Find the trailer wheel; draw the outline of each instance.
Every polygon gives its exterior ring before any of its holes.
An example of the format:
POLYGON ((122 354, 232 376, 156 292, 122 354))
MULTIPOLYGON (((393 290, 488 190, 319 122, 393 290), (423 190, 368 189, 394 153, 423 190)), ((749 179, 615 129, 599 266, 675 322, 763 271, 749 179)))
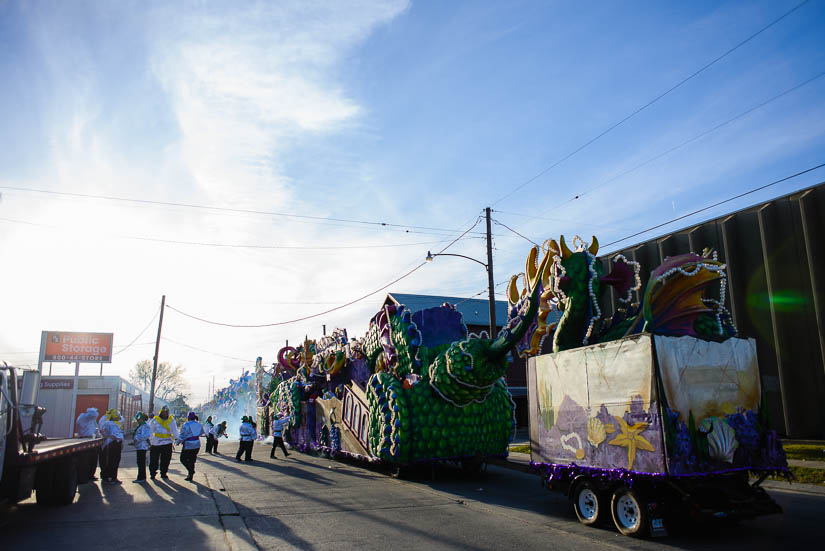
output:
POLYGON ((53 490, 54 502, 57 505, 68 505, 72 503, 76 494, 78 483, 77 460, 73 457, 65 459, 57 464, 55 473, 53 490))
POLYGON ((620 487, 614 491, 611 502, 611 510, 614 523, 619 532, 626 536, 637 537, 645 537, 648 527, 648 515, 645 501, 637 491, 626 487, 620 487))
POLYGON ((460 459, 460 464, 462 471, 465 476, 475 477, 480 475, 484 472, 486 472, 486 460, 482 457, 469 457, 460 459))
POLYGON ((50 464, 43 464, 38 466, 35 476, 35 483, 36 503, 40 506, 50 506, 54 504, 53 480, 54 480, 54 465, 50 464))
POLYGON ((598 524, 605 516, 603 511, 604 499, 592 482, 585 480, 576 485, 573 497, 573 503, 575 512, 578 519, 583 525, 592 526, 598 524))

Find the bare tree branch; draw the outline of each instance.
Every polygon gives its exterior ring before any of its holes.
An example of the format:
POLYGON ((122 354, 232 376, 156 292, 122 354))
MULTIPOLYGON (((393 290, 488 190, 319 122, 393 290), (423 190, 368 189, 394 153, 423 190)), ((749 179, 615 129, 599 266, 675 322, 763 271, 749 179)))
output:
MULTIPOLYGON (((163 400, 168 400, 172 397, 179 395, 187 397, 189 389, 184 377, 185 375, 185 368, 181 365, 173 366, 168 362, 160 362, 158 366, 155 385, 155 392, 156 396, 163 400)), ((134 366, 129 375, 129 381, 148 393, 151 387, 153 364, 153 360, 141 360, 134 366)))

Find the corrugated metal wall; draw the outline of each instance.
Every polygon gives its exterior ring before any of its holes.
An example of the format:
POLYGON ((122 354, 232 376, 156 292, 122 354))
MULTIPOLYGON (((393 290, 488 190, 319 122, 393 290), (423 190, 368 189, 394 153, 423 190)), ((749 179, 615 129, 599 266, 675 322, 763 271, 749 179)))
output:
MULTIPOLYGON (((721 261, 726 261, 729 281, 728 306, 741 336, 756 338, 762 384, 774 425, 778 432, 790 438, 825 438, 825 183, 813 187, 601 256, 606 273, 610 271, 610 259, 618 253, 641 263, 642 292, 652 269, 662 263, 665 257, 692 251, 699 252, 705 247, 716 248, 721 261)), ((617 298, 612 288, 604 296, 604 307, 616 309, 617 298)))

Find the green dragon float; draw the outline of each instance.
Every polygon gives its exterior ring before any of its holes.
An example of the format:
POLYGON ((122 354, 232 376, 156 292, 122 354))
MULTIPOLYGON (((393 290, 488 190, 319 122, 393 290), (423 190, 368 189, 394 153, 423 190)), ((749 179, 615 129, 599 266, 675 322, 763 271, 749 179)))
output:
POLYGON ((419 462, 506 455, 515 428, 514 405, 503 378, 508 363, 507 354, 527 332, 539 308, 537 291, 532 297, 525 296, 522 321, 514 320, 494 339, 469 334, 459 312, 449 304, 412 313, 404 306, 385 305, 372 319, 366 335, 360 340, 349 340, 345 330, 339 328, 330 336, 315 341, 307 340, 298 348, 286 347, 279 351, 276 377, 272 378, 269 396, 270 407, 276 412, 293 416, 286 440, 299 449, 311 449, 402 465, 419 462))
POLYGON ((722 340, 734 335, 736 331, 724 306, 726 283, 725 265, 717 260, 713 251, 707 249, 701 254, 689 253, 667 258, 664 263, 652 272, 640 305, 632 303, 634 293, 640 290, 639 264, 619 255, 613 258, 613 268, 609 274, 604 274, 602 263, 596 256, 599 246, 595 235, 589 245, 575 237, 576 250, 569 249, 563 235, 557 243, 554 239, 546 240, 541 249, 533 247, 527 258, 526 273, 511 277, 508 290, 512 325, 520 322, 533 294, 539 293, 539 313, 517 348, 523 358, 541 353, 544 339, 552 334, 552 353, 601 342, 607 342, 641 332, 672 336, 685 335, 722 340), (619 296, 620 308, 610 317, 605 317, 599 301, 606 285, 613 286, 619 296), (714 284, 718 284, 718 298, 709 296, 707 290, 714 284), (525 280, 520 292, 519 280, 525 280))

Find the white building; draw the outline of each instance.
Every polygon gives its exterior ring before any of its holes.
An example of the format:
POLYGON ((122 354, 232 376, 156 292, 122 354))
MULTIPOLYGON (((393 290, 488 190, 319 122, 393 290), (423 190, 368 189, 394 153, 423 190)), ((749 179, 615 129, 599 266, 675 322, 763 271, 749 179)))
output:
MULTIPOLYGON (((101 416, 109 409, 116 408, 120 411, 123 418, 122 424, 124 431, 132 431, 135 415, 139 410, 148 413, 149 393, 142 390, 118 376, 79 376, 75 412, 72 420, 72 401, 74 376, 42 376, 37 402, 39 406, 46 408, 41 432, 48 437, 66 437, 74 433, 74 422, 78 415, 90 407, 96 407, 101 416)), ((155 397, 155 410, 158 411, 166 402, 155 397)))

